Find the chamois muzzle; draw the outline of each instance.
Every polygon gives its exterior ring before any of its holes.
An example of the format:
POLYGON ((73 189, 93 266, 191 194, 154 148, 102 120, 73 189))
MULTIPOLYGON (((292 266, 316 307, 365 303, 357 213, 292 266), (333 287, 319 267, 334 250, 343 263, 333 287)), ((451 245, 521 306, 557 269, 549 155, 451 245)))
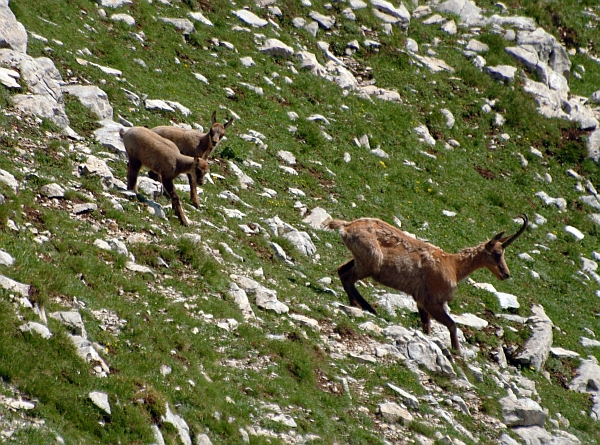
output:
POLYGON ((505 249, 511 244, 521 235, 524 233, 528 225, 528 218, 526 214, 520 215, 520 216, 523 220, 523 225, 520 230, 511 237, 504 241, 502 244, 503 249, 505 249))

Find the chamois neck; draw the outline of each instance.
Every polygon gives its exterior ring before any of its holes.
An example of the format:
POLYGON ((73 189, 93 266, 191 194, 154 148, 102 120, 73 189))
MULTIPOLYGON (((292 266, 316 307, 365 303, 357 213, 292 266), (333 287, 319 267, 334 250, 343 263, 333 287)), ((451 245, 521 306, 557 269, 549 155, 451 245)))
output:
POLYGON ((482 256, 484 247, 483 245, 479 245, 479 246, 467 248, 462 250, 456 254, 452 255, 456 266, 456 272, 457 282, 464 280, 477 270, 485 267, 482 256))
POLYGON ((177 156, 176 164, 176 168, 178 172, 183 173, 187 173, 191 171, 193 167, 194 162, 194 158, 189 156, 188 156, 181 155, 177 156))

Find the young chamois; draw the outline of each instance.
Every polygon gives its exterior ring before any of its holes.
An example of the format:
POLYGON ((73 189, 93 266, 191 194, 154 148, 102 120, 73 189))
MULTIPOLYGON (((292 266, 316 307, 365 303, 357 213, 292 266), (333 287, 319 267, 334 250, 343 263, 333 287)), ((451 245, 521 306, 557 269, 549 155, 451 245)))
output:
MULTIPOLYGON (((207 160, 210 154, 224 136, 226 129, 233 123, 233 118, 224 124, 216 122, 216 111, 214 111, 211 120, 211 127, 208 133, 203 133, 196 130, 186 130, 181 128, 169 126, 159 126, 152 129, 157 134, 173 142, 178 148, 181 154, 188 156, 197 157, 207 160)), ((188 177, 190 188, 190 198, 192 203, 195 207, 199 207, 199 203, 195 184, 192 177, 188 173, 188 177)), ((155 176, 151 174, 152 179, 158 180, 155 176)))
POLYGON ((137 191, 137 180, 140 168, 144 165, 159 176, 166 192, 172 200, 172 206, 182 225, 187 226, 188 222, 183 212, 180 199, 175 190, 173 180, 182 173, 188 173, 193 179, 194 183, 199 182, 202 186, 205 176, 209 170, 208 162, 201 158, 182 155, 174 143, 161 137, 149 129, 142 127, 134 127, 126 131, 122 128, 119 133, 123 141, 128 157, 127 189, 137 191))
POLYGON ((356 281, 370 277, 382 284, 410 295, 416 300, 424 332, 430 334, 430 316, 447 327, 450 333, 452 347, 460 353, 456 324, 444 309, 444 304, 452 301, 458 283, 478 269, 487 268, 500 280, 509 279, 510 273, 504 258, 504 250, 526 230, 528 223, 527 215, 522 215, 523 224, 519 231, 511 236, 504 237, 504 230, 489 240, 474 247, 466 248, 455 254, 449 254, 437 247, 411 237, 402 231, 381 220, 373 218, 362 218, 349 222, 332 219, 325 220, 323 225, 332 229, 338 229, 343 242, 355 257, 338 268, 339 277, 352 305, 376 314, 375 310, 360 294, 355 286, 356 281))

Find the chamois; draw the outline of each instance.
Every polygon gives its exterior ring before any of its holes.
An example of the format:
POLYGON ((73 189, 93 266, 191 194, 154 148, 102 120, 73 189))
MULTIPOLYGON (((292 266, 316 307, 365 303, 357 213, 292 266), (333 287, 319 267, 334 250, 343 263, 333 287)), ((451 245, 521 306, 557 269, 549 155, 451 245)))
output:
POLYGON ((134 127, 126 131, 122 128, 119 133, 123 140, 128 157, 127 189, 137 191, 137 178, 141 167, 145 166, 159 176, 166 192, 172 200, 172 206, 182 225, 187 226, 188 222, 183 212, 180 199, 175 190, 173 180, 182 173, 187 173, 193 178, 194 184, 198 181, 203 185, 205 176, 209 170, 208 163, 202 158, 182 155, 175 144, 144 127, 134 127))
POLYGON ((355 257, 338 268, 339 277, 352 305, 376 314, 375 310, 360 294, 355 286, 356 281, 370 277, 382 284, 410 295, 416 300, 424 332, 430 334, 430 316, 447 327, 450 333, 452 347, 460 354, 456 324, 444 309, 444 304, 452 301, 459 282, 478 269, 487 268, 500 280, 508 279, 511 275, 504 259, 504 250, 526 230, 528 223, 527 215, 522 215, 523 225, 515 235, 505 237, 502 231, 489 240, 474 247, 466 248, 455 254, 450 254, 433 245, 413 238, 402 231, 379 219, 373 218, 362 218, 349 222, 333 219, 324 220, 323 225, 331 229, 338 229, 343 242, 355 257))
MULTIPOLYGON (((233 117, 224 124, 216 122, 216 111, 214 111, 211 120, 211 127, 208 133, 203 133, 196 130, 186 130, 181 128, 169 126, 159 126, 152 129, 157 134, 173 142, 178 148, 181 154, 188 156, 199 157, 207 161, 210 154, 224 136, 226 129, 233 123, 233 117)), ((197 195, 196 186, 190 174, 188 174, 188 179, 190 187, 190 198, 192 203, 195 207, 199 207, 199 203, 197 195)), ((150 174, 152 178, 158 180, 154 175, 150 174)))

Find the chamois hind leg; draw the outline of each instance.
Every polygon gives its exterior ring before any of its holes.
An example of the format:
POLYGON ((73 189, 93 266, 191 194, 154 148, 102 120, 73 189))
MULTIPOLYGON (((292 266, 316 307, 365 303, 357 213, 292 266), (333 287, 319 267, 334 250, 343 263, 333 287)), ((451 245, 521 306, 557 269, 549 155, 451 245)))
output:
POLYGON ((452 348, 456 350, 460 354, 461 352, 458 337, 456 324, 452 318, 447 314, 442 306, 440 307, 435 306, 428 309, 429 314, 437 321, 447 327, 450 333, 451 342, 452 348))
POLYGON ((190 198, 191 202, 194 207, 198 208, 200 207, 198 198, 197 193, 197 187, 195 182, 192 177, 192 175, 188 173, 187 175, 189 183, 190 189, 190 198))
POLYGON ((172 207, 180 221, 183 226, 188 226, 188 222, 183 212, 179 196, 177 194, 174 187, 173 180, 165 180, 163 177, 163 185, 166 191, 171 198, 172 202, 172 207))
POLYGON ((128 163, 127 178, 127 189, 135 191, 137 194, 137 180, 139 172, 142 166, 141 162, 137 161, 134 161, 130 159, 128 163))
POLYGON ((418 305, 418 309, 422 324, 422 326, 424 333, 428 335, 430 334, 431 324, 430 314, 423 308, 419 306, 418 305))
POLYGON ((350 305, 361 308, 376 315, 376 311, 362 296, 355 287, 354 283, 359 280, 368 277, 366 276, 359 276, 356 269, 354 258, 338 268, 338 274, 341 280, 344 289, 349 297, 350 305))

